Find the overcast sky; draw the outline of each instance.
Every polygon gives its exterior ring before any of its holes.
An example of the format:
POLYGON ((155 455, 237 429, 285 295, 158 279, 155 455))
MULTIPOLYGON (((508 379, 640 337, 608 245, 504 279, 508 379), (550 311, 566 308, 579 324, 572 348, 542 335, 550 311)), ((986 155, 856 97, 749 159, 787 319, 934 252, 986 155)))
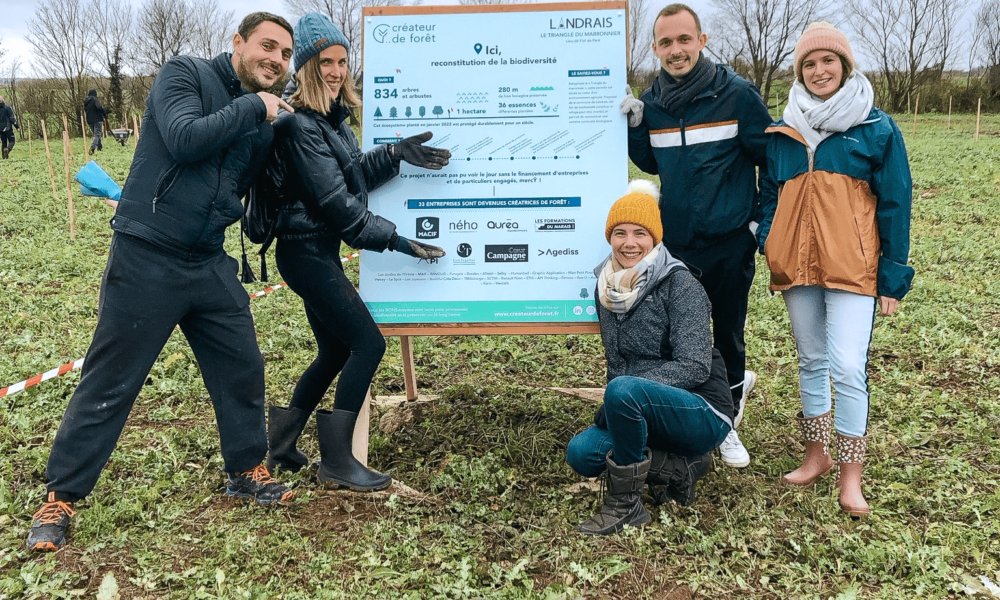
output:
MULTIPOLYGON (((0 46, 7 52, 1 60, 6 65, 14 57, 19 58, 22 64, 20 73, 22 77, 34 75, 32 46, 25 40, 28 22, 33 16, 38 0, 2 0, 3 14, 0 20, 0 46)), ((234 10, 236 22, 248 13, 256 11, 267 11, 286 17, 295 25, 295 18, 285 7, 282 0, 219 0, 220 9, 224 11, 234 10)), ((711 10, 708 0, 688 0, 686 3, 704 19, 711 10)), ((425 5, 438 4, 456 4, 458 0, 424 0, 421 4, 425 5)), ((652 4, 651 8, 657 11, 674 0, 662 0, 652 4)), ((131 4, 137 9, 142 5, 142 0, 131 0, 131 4)))

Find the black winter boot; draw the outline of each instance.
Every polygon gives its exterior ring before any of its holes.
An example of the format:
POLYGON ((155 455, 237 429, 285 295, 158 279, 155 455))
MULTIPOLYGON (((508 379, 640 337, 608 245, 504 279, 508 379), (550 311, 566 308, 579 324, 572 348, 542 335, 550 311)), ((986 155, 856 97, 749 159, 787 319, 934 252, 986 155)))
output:
POLYGON ((695 490, 696 482, 706 474, 712 465, 712 457, 710 453, 695 457, 686 457, 665 452, 661 450, 651 449, 651 464, 647 481, 650 487, 650 492, 654 505, 664 504, 672 499, 682 506, 689 506, 695 500, 695 490))
POLYGON ((607 467, 605 474, 607 481, 607 495, 600 511, 588 520, 578 525, 578 530, 585 534, 596 535, 608 535, 619 532, 627 525, 637 527, 647 523, 652 519, 642 504, 642 494, 650 464, 650 456, 648 448, 641 462, 621 467, 613 462, 613 450, 608 453, 606 460, 607 467))
POLYGON ((301 409, 290 407, 269 406, 268 413, 268 443, 269 449, 268 468, 273 472, 277 466, 286 471, 296 472, 309 463, 308 457, 297 449, 297 441, 303 430, 309 418, 311 413, 301 409))
POLYGON ((369 469, 354 457, 352 450, 352 440, 358 413, 336 409, 331 411, 322 410, 317 411, 317 425, 321 455, 318 477, 321 482, 336 487, 343 486, 355 491, 376 491, 388 488, 391 483, 391 476, 369 469))

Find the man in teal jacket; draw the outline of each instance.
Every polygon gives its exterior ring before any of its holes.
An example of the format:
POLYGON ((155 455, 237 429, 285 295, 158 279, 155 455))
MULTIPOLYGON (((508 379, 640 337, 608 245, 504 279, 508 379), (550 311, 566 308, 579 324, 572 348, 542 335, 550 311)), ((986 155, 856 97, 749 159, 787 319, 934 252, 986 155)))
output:
MULTIPOLYGON (((622 103, 622 112, 628 116, 629 157, 642 171, 659 175, 661 182, 660 208, 664 231, 663 242, 671 254, 688 264, 699 277, 712 304, 714 343, 726 363, 727 376, 736 409, 736 427, 742 421, 746 398, 757 379, 755 373, 746 370, 744 335, 748 297, 754 274, 755 237, 752 230, 758 206, 757 168, 766 168, 766 130, 772 120, 757 88, 727 67, 713 63, 703 53, 707 40, 696 14, 684 4, 670 4, 655 19, 653 49, 662 67, 652 85, 636 100, 630 91, 622 103)), ((734 428, 720 448, 723 461, 733 467, 749 466, 749 456, 734 428)))

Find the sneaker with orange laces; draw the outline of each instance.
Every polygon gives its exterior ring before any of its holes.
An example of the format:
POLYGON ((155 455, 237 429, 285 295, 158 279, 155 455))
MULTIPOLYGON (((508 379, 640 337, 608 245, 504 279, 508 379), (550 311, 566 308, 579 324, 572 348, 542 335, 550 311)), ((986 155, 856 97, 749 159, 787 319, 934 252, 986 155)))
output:
POLYGON ((229 475, 226 491, 227 495, 239 498, 249 498, 262 505, 267 505, 289 501, 294 498, 294 491, 273 479, 266 465, 262 463, 251 471, 233 474, 229 475))
POLYGON ((49 492, 47 499, 33 516, 33 523, 27 539, 27 545, 30 550, 41 551, 56 551, 66 543, 66 531, 72 518, 75 514, 71 503, 57 500, 54 492, 49 492))

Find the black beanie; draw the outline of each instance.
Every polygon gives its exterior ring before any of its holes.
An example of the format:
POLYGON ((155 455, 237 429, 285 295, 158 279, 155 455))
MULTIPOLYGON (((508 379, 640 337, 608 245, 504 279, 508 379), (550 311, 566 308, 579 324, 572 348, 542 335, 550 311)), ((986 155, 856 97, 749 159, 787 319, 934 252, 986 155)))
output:
POLYGON ((97 95, 97 91, 96 89, 92 89, 88 91, 88 96, 92 96, 96 97, 97 95))

